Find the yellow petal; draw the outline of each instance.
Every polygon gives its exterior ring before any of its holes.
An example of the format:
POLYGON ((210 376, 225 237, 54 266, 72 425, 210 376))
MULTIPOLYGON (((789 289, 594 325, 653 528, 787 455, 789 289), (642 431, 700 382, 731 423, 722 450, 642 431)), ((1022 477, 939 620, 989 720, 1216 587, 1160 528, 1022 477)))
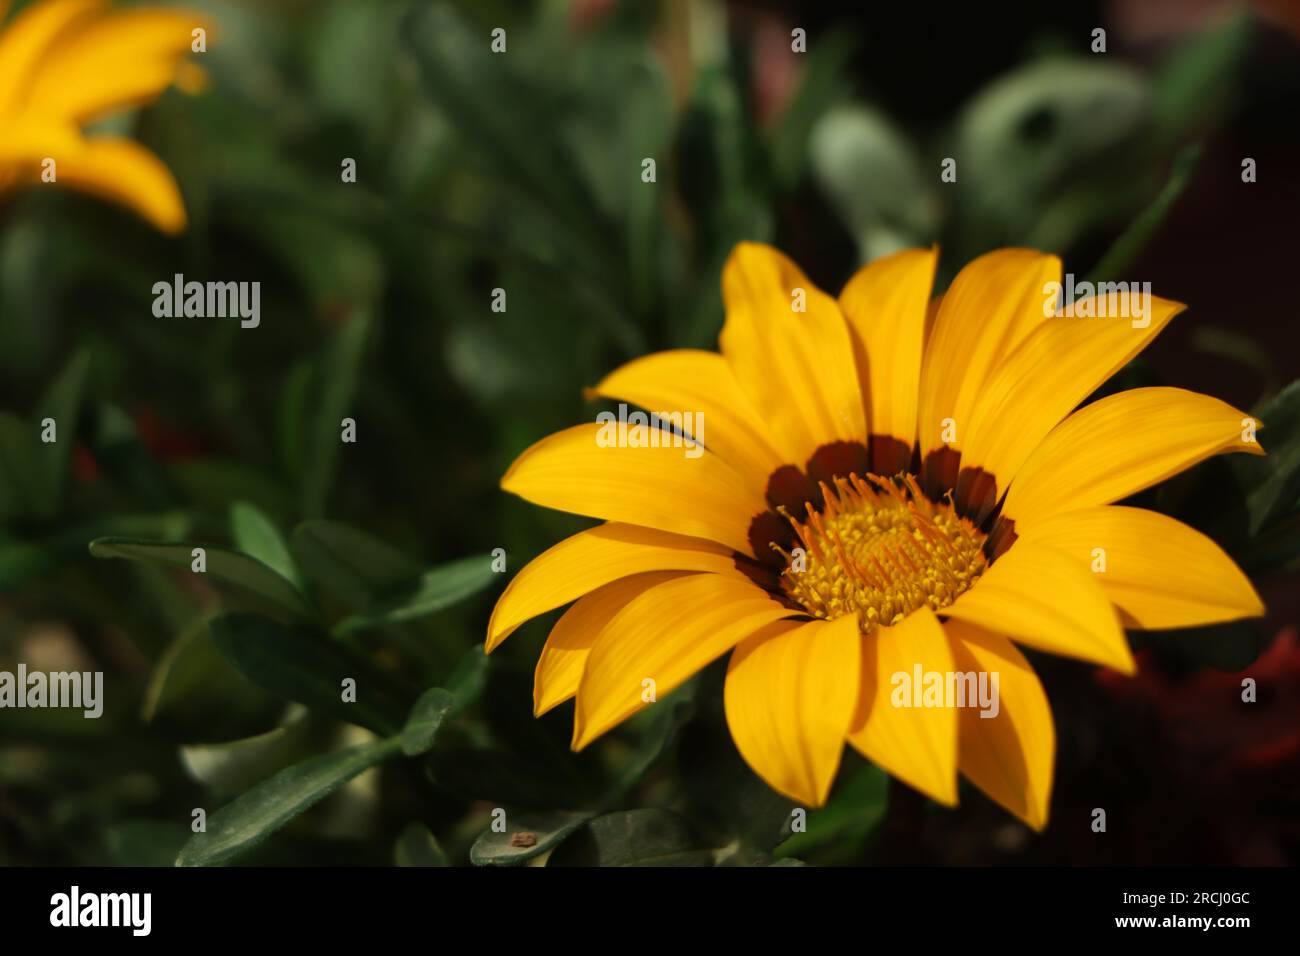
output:
POLYGON ((942 298, 925 350, 918 407, 918 432, 922 458, 943 445, 944 419, 952 419, 956 437, 948 444, 955 449, 964 448, 972 409, 990 375, 1004 357, 1010 354, 1032 329, 1044 322, 1044 285, 1061 278, 1061 264, 1059 258, 1025 249, 1003 249, 980 256, 962 268, 942 298))
POLYGON ((954 665, 945 632, 932 611, 923 607, 892 627, 883 627, 863 639, 861 686, 858 704, 848 737, 849 742, 864 755, 892 775, 944 805, 957 804, 957 774, 958 717, 954 706, 918 706, 914 693, 923 694, 927 675, 937 673, 945 683, 954 665), (920 689, 915 686, 918 666, 922 677, 920 689))
POLYGON ((186 215, 178 185, 167 167, 151 152, 130 140, 111 138, 98 138, 87 141, 82 149, 66 156, 56 156, 58 182, 98 197, 127 207, 163 232, 174 234, 184 230, 186 215))
POLYGON ((775 790, 809 807, 824 804, 838 768, 846 734, 858 700, 861 642, 856 616, 850 615, 832 621, 778 621, 739 643, 730 659, 725 687, 725 714, 735 745, 750 767, 775 790))
POLYGON ((640 709, 668 694, 693 674, 766 625, 794 613, 741 574, 696 574, 659 584, 632 601, 601 631, 588 657, 578 694, 572 748, 580 749, 640 709))
POLYGON ((534 712, 538 717, 576 694, 588 654, 598 635, 614 616, 636 597, 655 586, 690 572, 668 571, 655 571, 622 578, 597 589, 578 600, 560 619, 552 629, 542 651, 535 671, 534 690, 534 712))
POLYGON ((518 457, 501 481, 502 488, 539 505, 586 516, 645 526, 719 542, 741 553, 750 553, 748 530, 752 517, 768 509, 765 500, 736 471, 707 449, 693 459, 689 449, 668 447, 675 437, 663 430, 644 430, 661 443, 661 447, 601 447, 603 425, 590 423, 569 428, 539 441, 518 457))
POLYGON ((822 445, 837 441, 864 442, 866 423, 850 332, 835 300, 814 286, 792 261, 771 247, 753 243, 740 243, 725 265, 722 284, 727 316, 720 340, 721 348, 739 386, 764 422, 785 462, 801 465, 822 445), (801 291, 806 311, 795 311, 796 298, 801 291))
POLYGON ((624 365, 606 377, 591 391, 598 395, 635 404, 648 411, 702 414, 704 426, 702 438, 691 428, 685 429, 743 475, 752 477, 762 493, 768 476, 784 462, 768 437, 766 426, 754 411, 737 384, 725 359, 719 353, 690 349, 681 349, 650 354, 624 365))
POLYGON ((515 575, 497 602, 489 623, 485 651, 491 652, 523 623, 623 577, 656 570, 707 571, 731 571, 736 568, 729 549, 711 542, 628 524, 608 523, 568 537, 527 564, 515 575))
POLYGON ((1243 441, 1244 424, 1250 417, 1217 399, 1178 388, 1156 387, 1130 390, 1108 396, 1080 409, 1056 426, 1028 457, 1008 491, 1002 514, 1020 527, 1060 511, 1111 503, 1158 483, 1212 455, 1233 451, 1264 454, 1259 441, 1243 441))
POLYGON ((864 406, 870 410, 870 434, 900 439, 910 449, 915 440, 917 403, 928 306, 938 255, 937 249, 902 251, 866 265, 855 274, 839 295, 839 303, 866 360, 866 368, 858 368, 864 392, 864 406))
POLYGON ((1144 325, 1135 326, 1136 319, 1120 315, 1121 297, 1114 293, 1105 297, 1106 317, 1055 316, 1038 326, 992 375, 974 407, 962 454, 962 468, 978 467, 996 477, 998 495, 1007 489, 1032 451, 1072 409, 1138 354, 1184 305, 1152 296, 1144 325))
POLYGON ((1097 506, 1059 513, 1016 529, 1022 534, 1011 550, 1028 541, 1066 551, 1082 568, 1095 569, 1094 577, 1110 601, 1119 608, 1128 626, 1150 629, 1198 626, 1263 615, 1265 607, 1249 580, 1222 549, 1209 538, 1171 517, 1142 509, 1118 506, 1097 506))
POLYGON ((16 113, 27 103, 32 79, 50 53, 57 49, 57 44, 83 20, 104 6, 103 0, 45 0, 27 5, 0 34, 0 116, 16 113))
POLYGON ((41 161, 47 157, 54 158, 75 154, 84 148, 86 142, 75 126, 53 120, 26 115, 5 120, 4 136, 0 140, 0 166, 10 167, 14 174, 25 181, 34 182, 39 180, 41 161))
POLYGON ((1056 654, 1083 659, 1130 674, 1136 669, 1113 606, 1093 573, 1072 554, 1036 541, 1016 541, 969 590, 943 611, 944 615, 1011 636, 1021 643, 1056 654))
POLYGON ((149 103, 177 80, 191 48, 193 29, 211 27, 200 15, 180 10, 141 10, 118 10, 79 24, 47 51, 33 77, 27 101, 41 110, 87 123, 114 111, 149 103))
POLYGON ((1041 683, 1022 653, 1005 637, 957 620, 945 625, 957 671, 978 674, 997 675, 996 716, 984 716, 982 707, 962 707, 959 719, 959 769, 990 798, 1039 832, 1047 823, 1054 769, 1055 735, 1051 709, 1041 683))

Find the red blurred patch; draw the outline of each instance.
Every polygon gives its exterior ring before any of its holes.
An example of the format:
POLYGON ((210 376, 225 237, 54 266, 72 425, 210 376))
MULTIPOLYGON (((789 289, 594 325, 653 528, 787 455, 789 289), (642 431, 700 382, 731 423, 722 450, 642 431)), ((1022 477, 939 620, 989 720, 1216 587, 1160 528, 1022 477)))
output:
POLYGON ((140 439, 157 459, 167 462, 197 458, 204 454, 204 444, 197 436, 173 427, 161 419, 150 406, 139 406, 134 410, 133 421, 140 439))

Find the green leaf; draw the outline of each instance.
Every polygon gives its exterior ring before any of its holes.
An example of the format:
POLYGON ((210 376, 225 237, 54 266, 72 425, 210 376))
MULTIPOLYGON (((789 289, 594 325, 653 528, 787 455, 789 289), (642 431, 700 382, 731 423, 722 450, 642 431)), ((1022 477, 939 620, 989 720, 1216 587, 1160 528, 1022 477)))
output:
POLYGON ((482 645, 474 645, 459 661, 448 677, 446 682, 454 697, 451 712, 453 716, 460 714, 471 706, 478 700, 486 686, 491 660, 483 650, 482 645))
POLYGON ((279 770, 306 757, 308 753, 321 749, 309 712, 303 707, 294 705, 281 724, 269 731, 255 736, 209 744, 187 744, 180 747, 181 760, 189 776, 220 794, 238 795, 279 770))
POLYGON ((1155 124, 1166 139, 1175 140, 1194 126, 1212 126, 1225 106, 1230 103, 1236 91, 1234 87, 1244 58, 1249 53, 1254 25, 1249 14, 1242 11, 1222 20, 1218 26, 1194 36, 1180 45, 1160 63, 1155 75, 1155 124))
POLYGON ((833 105, 844 97, 851 85, 845 74, 854 51, 855 41, 851 33, 831 32, 809 54, 803 80, 798 91, 774 128, 771 140, 771 153, 774 178, 782 188, 793 189, 798 185, 808 160, 810 139, 814 128, 833 105))
POLYGON ((211 621, 211 633, 218 649, 234 667, 255 684, 286 698, 388 737, 401 727, 406 709, 401 702, 404 696, 386 675, 374 670, 367 661, 354 657, 338 645, 313 632, 288 628, 269 618, 250 614, 228 614, 211 621), (344 679, 356 681, 356 702, 342 700, 344 679))
POLYGON ((106 537, 93 540, 89 546, 91 555, 100 558, 121 558, 150 562, 170 567, 192 571, 194 560, 193 549, 203 547, 206 557, 206 576, 269 602, 299 620, 314 620, 317 615, 293 584, 266 564, 248 555, 219 547, 189 543, 172 543, 113 537, 106 537))
POLYGON ((1246 501, 1252 535, 1258 534, 1274 519, 1295 507, 1300 496, 1300 380, 1296 380, 1255 410, 1252 415, 1263 424, 1258 436, 1268 454, 1262 457, 1236 455, 1231 463, 1239 475, 1247 494, 1246 501))
POLYGON ((40 422, 46 418, 54 419, 57 429, 55 442, 39 444, 38 454, 43 480, 38 490, 37 511, 42 516, 50 518, 58 509, 68 482, 69 465, 76 436, 76 426, 86 379, 90 365, 89 353, 82 351, 74 356, 37 405, 36 422, 40 422))
POLYGON ((353 404, 370 324, 369 313, 357 312, 337 332, 314 367, 311 388, 313 399, 307 407, 312 410, 306 425, 301 493, 303 514, 314 517, 321 515, 333 483, 340 450, 344 447, 341 438, 341 422, 344 417, 355 417, 353 404))
POLYGON ((185 826, 176 822, 145 820, 133 820, 114 825, 104 834, 108 850, 116 865, 130 867, 168 867, 172 865, 189 832, 185 826))
POLYGON ((411 823, 400 835, 394 849, 395 862, 398 867, 447 867, 451 865, 446 853, 433 834, 423 824, 411 823))
POLYGON ((781 857, 808 856, 811 851, 821 848, 840 855, 819 862, 851 862, 863 842, 883 820, 887 809, 888 776, 874 764, 864 764, 855 773, 845 766, 827 803, 823 808, 807 811, 806 826, 804 832, 795 832, 777 848, 776 854, 781 857))
POLYGON ((713 861, 712 851, 698 847, 687 819, 677 814, 663 809, 635 809, 605 814, 591 820, 579 829, 554 851, 548 861, 547 866, 710 866, 713 861))
POLYGON ((332 595, 352 608, 363 608, 415 579, 420 573, 420 565, 380 539, 342 523, 323 520, 312 520, 299 525, 291 536, 290 547, 299 567, 321 592, 332 595))
POLYGON ((696 684, 690 682, 657 703, 635 750, 620 768, 618 780, 612 791, 614 796, 621 796, 633 788, 670 748, 695 712, 693 700, 696 684))
POLYGON ((231 506, 230 519, 232 538, 239 549, 260 561, 300 588, 301 579, 287 545, 276 527, 265 514, 252 504, 240 500, 231 506))
POLYGON ((12 414, 0 412, 0 521, 7 521, 36 510, 42 495, 43 478, 35 449, 40 444, 38 432, 24 420, 12 414))
POLYGON ((241 724, 250 723, 277 703, 269 694, 249 682, 224 659, 214 645, 207 620, 200 619, 187 626, 174 640, 157 663, 147 685, 141 710, 141 718, 147 724, 162 720, 205 735, 196 739, 221 739, 206 735, 219 734, 241 724))
MULTIPOLYGON (((958 260, 1002 243, 1027 243, 1039 248, 1063 248, 1088 231, 1127 213, 1155 188, 1150 181, 1163 158, 1140 150, 1149 139, 1152 92, 1144 75, 1110 57, 1047 58, 999 76, 974 96, 959 118, 955 141, 940 154, 958 159, 957 182, 942 185, 965 232, 958 260)), ((938 178, 940 158, 936 155, 932 174, 938 178)))
POLYGON ((1089 281, 1096 283, 1102 281, 1117 281, 1124 269, 1128 268, 1146 246, 1167 217, 1188 183, 1200 157, 1200 145, 1194 144, 1186 147, 1177 155, 1167 181, 1155 199, 1133 221, 1111 246, 1089 274, 1089 281))
POLYGON ((489 556, 476 556, 462 559, 438 566, 425 572, 409 589, 364 611, 344 619, 335 628, 336 634, 345 635, 364 629, 397 624, 427 616, 454 604, 486 587, 495 577, 489 556))
POLYGON ((677 750, 679 770, 688 796, 691 818, 709 827, 719 839, 740 840, 745 847, 767 852, 788 837, 795 803, 773 790, 752 771, 737 752, 722 719, 705 717, 692 722, 683 733, 677 750))
POLYGON ((442 688, 432 688, 424 693, 416 703, 406 724, 401 731, 401 749, 406 756, 419 756, 432 749, 444 720, 451 710, 454 702, 453 694, 442 688))
POLYGON ((532 859, 552 849, 591 818, 592 813, 575 813, 558 811, 546 813, 506 813, 506 831, 500 833, 490 829, 478 836, 470 851, 470 862, 477 866, 511 866, 532 859))
POLYGON ((937 228, 939 206, 910 141, 883 114, 861 105, 836 108, 820 120, 812 132, 809 150, 816 179, 858 244, 859 259, 868 261, 929 239, 937 228))
POLYGON ((246 851, 363 772, 400 753, 400 743, 395 739, 386 739, 316 757, 276 773, 212 815, 208 820, 206 832, 193 835, 176 858, 176 866, 206 866, 221 863, 246 851))

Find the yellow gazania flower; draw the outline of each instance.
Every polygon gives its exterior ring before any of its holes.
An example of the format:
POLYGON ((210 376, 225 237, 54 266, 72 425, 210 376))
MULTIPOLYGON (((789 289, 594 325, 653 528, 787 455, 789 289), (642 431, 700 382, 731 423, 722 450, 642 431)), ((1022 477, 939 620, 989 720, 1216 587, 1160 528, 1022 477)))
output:
MULTIPOLYGON (((188 60, 194 28, 209 28, 198 15, 180 10, 143 9, 111 10, 103 0, 39 0, 19 12, 0 34, 0 199, 16 188, 41 181, 44 160, 54 159, 55 181, 125 206, 167 233, 182 231, 187 219, 177 183, 165 165, 153 154, 128 138, 84 135, 83 127, 109 115, 151 102, 173 83, 192 91, 202 85, 204 73, 188 60)), ((4 17, 9 0, 0 0, 0 21, 4 17)))
POLYGON ((897 778, 946 805, 956 804, 958 771, 1031 827, 1046 825, 1056 743, 1048 700, 1016 643, 1134 673, 1123 627, 1177 628, 1262 614, 1261 601, 1245 576, 1210 539, 1161 513, 1111 504, 1220 452, 1262 453, 1246 415, 1213 398, 1174 388, 1139 388, 1074 408, 1144 348, 1183 306, 1152 296, 1145 318, 1130 317, 1115 291, 1047 318, 1044 287, 1062 276, 1058 258, 1022 249, 998 250, 967 264, 935 306, 929 301, 938 251, 911 249, 874 262, 857 272, 837 300, 816 289, 791 261, 771 247, 742 243, 725 264, 722 351, 670 350, 635 360, 607 376, 592 392, 648 409, 703 413, 705 452, 692 459, 664 433, 658 447, 601 447, 596 422, 569 428, 526 449, 503 478, 502 487, 538 504, 607 521, 554 546, 520 571, 500 598, 488 627, 489 652, 526 620, 577 599, 552 630, 536 669, 535 710, 539 714, 576 695, 573 747, 580 749, 646 705, 643 680, 663 695, 730 650, 724 709, 738 752, 771 787, 809 806, 825 803, 846 741, 897 778), (893 679, 920 674, 998 674, 1000 709, 991 719, 970 706, 902 706, 893 679))

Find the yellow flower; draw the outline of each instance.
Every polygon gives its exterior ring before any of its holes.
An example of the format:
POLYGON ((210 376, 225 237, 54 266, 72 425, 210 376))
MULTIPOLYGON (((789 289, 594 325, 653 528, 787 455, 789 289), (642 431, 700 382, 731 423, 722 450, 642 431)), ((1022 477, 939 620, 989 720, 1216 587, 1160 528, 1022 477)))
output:
MULTIPOLYGON (((48 179, 52 170, 54 181, 125 206, 165 232, 176 233, 185 228, 186 216, 178 185, 166 166, 153 154, 129 139, 85 134, 82 128, 104 117, 151 102, 173 83, 192 91, 202 85, 203 71, 186 59, 192 45, 192 30, 208 26, 198 15, 178 10, 141 9, 111 10, 103 0, 39 0, 19 12, 0 34, 0 199, 17 188, 48 179)), ((9 0, 0 0, 1 21, 9 0)))
POLYGON ((609 374, 592 393, 657 412, 680 412, 687 432, 704 416, 703 453, 686 454, 680 433, 627 430, 629 447, 610 447, 600 424, 579 424, 526 449, 502 479, 502 487, 534 503, 606 521, 553 547, 521 570, 498 601, 487 631, 489 652, 526 620, 576 600, 549 635, 535 674, 536 713, 576 696, 573 747, 581 748, 729 651, 724 708, 735 744, 750 766, 775 789, 809 806, 825 803, 846 741, 891 774, 947 806, 957 803, 957 771, 1035 829, 1046 825, 1056 747, 1052 717, 1042 685, 1014 643, 1134 673, 1123 628, 1177 628, 1260 615, 1264 607, 1249 581, 1218 545, 1166 515, 1114 503, 1219 452, 1262 453, 1251 419, 1221 401, 1177 388, 1139 388, 1076 407, 1147 345, 1183 306, 1151 295, 1146 302, 1109 289, 1057 315, 1044 292, 1062 277, 1058 258, 1022 249, 997 250, 966 265, 940 300, 930 303, 937 250, 906 250, 861 268, 836 300, 816 288, 789 259, 770 247, 742 243, 724 266, 721 353, 682 349, 645 356, 609 374), (969 706, 979 676, 997 675, 997 708, 969 706))

